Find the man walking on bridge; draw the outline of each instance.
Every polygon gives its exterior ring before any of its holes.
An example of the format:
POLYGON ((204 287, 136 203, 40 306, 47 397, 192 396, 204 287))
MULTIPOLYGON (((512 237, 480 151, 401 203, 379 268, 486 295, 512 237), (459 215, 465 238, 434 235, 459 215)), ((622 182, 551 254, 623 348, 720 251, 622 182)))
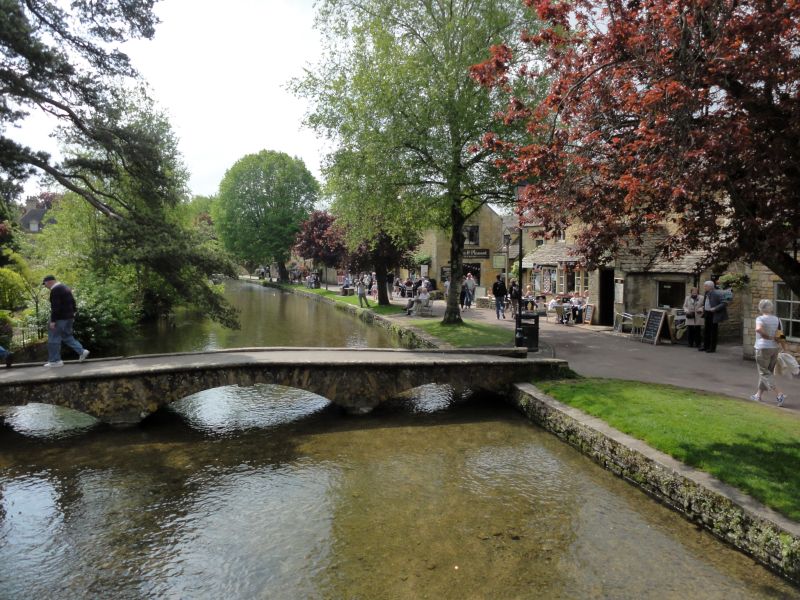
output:
POLYGON ((48 330, 48 362, 43 366, 48 368, 63 367, 64 363, 61 359, 61 346, 62 342, 74 350, 79 356, 79 362, 83 362, 89 356, 89 351, 83 348, 73 335, 73 326, 76 309, 75 301, 71 289, 62 283, 58 282, 52 274, 43 278, 43 285, 50 290, 51 315, 48 330))

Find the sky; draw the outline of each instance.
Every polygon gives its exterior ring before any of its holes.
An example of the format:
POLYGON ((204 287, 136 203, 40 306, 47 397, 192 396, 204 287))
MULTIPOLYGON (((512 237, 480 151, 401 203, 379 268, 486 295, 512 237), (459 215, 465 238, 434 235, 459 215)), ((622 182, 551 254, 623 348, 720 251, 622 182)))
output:
MULTIPOLYGON (((122 46, 134 65, 150 86, 152 97, 169 116, 190 175, 190 188, 193 194, 214 195, 226 171, 242 156, 265 149, 281 151, 301 158, 312 173, 319 178, 324 143, 301 125, 308 107, 304 100, 294 97, 286 88, 288 81, 303 74, 303 69, 317 62, 320 51, 319 33, 313 29, 313 0, 161 0, 155 7, 161 21, 153 40, 136 40, 122 46)), ((47 137, 51 123, 41 117, 30 118, 19 135, 29 144, 54 152, 56 143, 47 137)))

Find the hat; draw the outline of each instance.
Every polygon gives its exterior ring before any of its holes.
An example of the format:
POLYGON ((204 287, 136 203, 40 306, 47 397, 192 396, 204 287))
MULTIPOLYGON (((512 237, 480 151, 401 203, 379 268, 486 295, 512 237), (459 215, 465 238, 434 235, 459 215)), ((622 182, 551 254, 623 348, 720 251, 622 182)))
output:
POLYGON ((49 281, 56 281, 56 277, 53 275, 48 275, 44 277, 42 283, 43 284, 49 281))

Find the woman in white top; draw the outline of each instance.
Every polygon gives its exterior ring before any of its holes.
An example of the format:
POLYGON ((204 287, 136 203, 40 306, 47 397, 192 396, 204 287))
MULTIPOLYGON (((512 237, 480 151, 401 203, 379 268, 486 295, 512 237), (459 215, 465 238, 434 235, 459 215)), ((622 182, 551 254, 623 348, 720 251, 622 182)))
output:
POLYGON ((767 299, 762 299, 757 306, 762 315, 756 318, 756 326, 755 357, 759 376, 757 392, 751 396, 751 400, 760 401, 764 391, 774 390, 776 394, 776 401, 778 406, 783 406, 786 396, 776 384, 774 378, 774 372, 778 353, 780 349, 777 338, 781 328, 780 320, 774 314, 773 303, 767 299))

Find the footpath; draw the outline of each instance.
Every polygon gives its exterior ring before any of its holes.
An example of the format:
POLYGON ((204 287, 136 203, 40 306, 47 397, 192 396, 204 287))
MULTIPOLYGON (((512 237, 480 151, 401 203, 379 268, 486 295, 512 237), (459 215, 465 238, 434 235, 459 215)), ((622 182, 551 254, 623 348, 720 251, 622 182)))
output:
MULTIPOLYGON (((540 318, 540 347, 550 356, 567 360, 571 369, 583 376, 613 378, 672 385, 735 397, 750 402, 749 396, 756 391, 757 375, 755 362, 742 358, 742 345, 720 343, 716 353, 709 354, 688 348, 685 344, 645 344, 627 334, 620 334, 607 327, 580 325, 564 325, 540 318)), ((513 340, 514 322, 508 311, 505 319, 497 320, 494 309, 469 308, 462 312, 463 320, 506 327, 513 340)), ((777 378, 788 398, 782 410, 800 412, 800 380, 777 378)), ((435 301, 433 311, 434 319, 443 317, 445 305, 443 301, 435 301)), ((416 318, 402 315, 386 317, 400 323, 416 318)), ((774 406, 774 395, 765 393, 763 404, 774 406)), ((405 299, 392 299, 393 304, 405 304, 405 299)))

